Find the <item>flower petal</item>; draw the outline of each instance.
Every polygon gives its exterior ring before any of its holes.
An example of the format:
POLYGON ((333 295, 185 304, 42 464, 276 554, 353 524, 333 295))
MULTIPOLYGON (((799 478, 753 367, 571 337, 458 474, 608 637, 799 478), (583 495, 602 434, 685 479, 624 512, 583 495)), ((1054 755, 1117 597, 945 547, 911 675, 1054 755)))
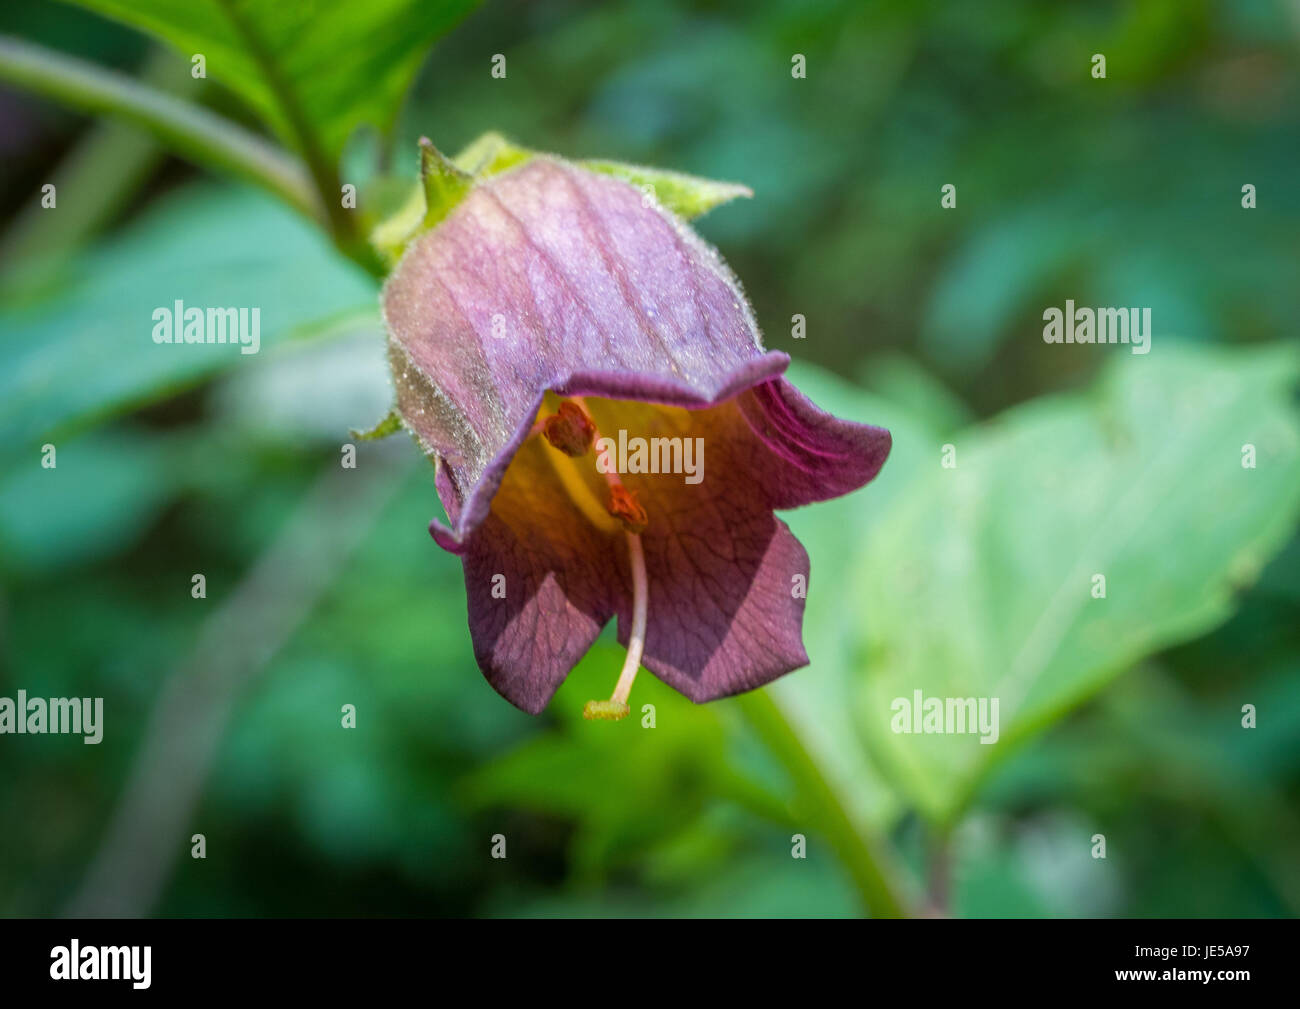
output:
MULTIPOLYGON (((890 450, 889 432, 823 414, 782 377, 789 357, 763 351, 754 320, 739 286, 711 246, 628 184, 548 157, 539 157, 477 183, 441 223, 411 244, 386 285, 383 300, 398 410, 405 425, 438 462, 437 486, 450 524, 430 523, 436 542, 463 558, 475 655, 493 687, 526 711, 539 712, 609 618, 617 613, 625 642, 633 604, 627 546, 621 527, 600 509, 577 505, 572 477, 555 470, 553 457, 567 457, 530 432, 547 393, 585 397, 602 433, 705 439, 708 467, 698 483, 677 474, 624 474, 648 518, 642 538, 650 587, 644 665, 690 698, 702 701, 752 688, 807 662, 800 634, 809 564, 806 552, 773 512, 853 491, 876 475, 890 450)), ((609 492, 592 471, 581 478, 596 497, 609 492)))
MULTIPOLYGON (((534 437, 519 451, 488 515, 464 544, 454 544, 463 558, 470 630, 476 659, 493 688, 528 713, 539 713, 614 613, 617 600, 629 595, 626 563, 615 548, 622 545, 609 526, 602 531, 592 524, 575 505, 545 454, 558 451, 534 437)), ((435 523, 434 534, 443 543, 449 531, 435 523)))
MULTIPOLYGON (((579 392, 584 384, 617 395, 619 381, 638 397, 702 405, 729 393, 728 383, 750 384, 785 367, 786 355, 763 355, 753 317, 737 283, 715 252, 678 219, 646 202, 630 184, 546 157, 540 157, 477 184, 446 219, 412 244, 386 284, 383 299, 399 413, 427 451, 443 459, 466 500, 492 467, 494 480, 532 421, 544 389, 579 392), (601 382, 582 383, 583 376, 602 376, 601 382)), ((461 538, 487 511, 473 508, 457 522, 461 538)))

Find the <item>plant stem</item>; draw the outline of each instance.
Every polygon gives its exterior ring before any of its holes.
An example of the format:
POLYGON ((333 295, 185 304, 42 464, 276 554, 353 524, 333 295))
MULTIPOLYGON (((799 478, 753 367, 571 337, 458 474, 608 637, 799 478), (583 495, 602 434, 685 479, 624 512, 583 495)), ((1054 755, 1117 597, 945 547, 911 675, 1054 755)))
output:
POLYGON ((240 700, 260 680, 269 663, 332 587, 388 502, 414 469, 412 454, 376 446, 371 463, 356 472, 329 465, 272 542, 226 598, 203 623, 187 659, 179 665, 158 696, 128 778, 86 876, 65 913, 73 917, 141 917, 154 911, 190 834, 193 819, 220 744, 240 700))
POLYGON ((806 812, 826 837, 849 872, 866 907, 874 917, 897 918, 909 916, 907 903, 896 880, 902 879, 884 840, 851 818, 829 782, 776 702, 766 690, 756 690, 740 696, 737 701, 750 722, 793 778, 806 812))
MULTIPOLYGON (((59 262, 108 225, 150 176, 165 152, 136 126, 117 119, 101 121, 86 133, 43 181, 56 185, 60 205, 73 209, 68 213, 50 215, 36 201, 28 201, 16 214, 0 239, 0 260, 7 268, 0 290, 8 290, 58 269, 59 262)), ((192 79, 186 66, 166 49, 153 49, 141 70, 143 83, 170 93, 196 89, 200 82, 192 79)))
POLYGON ((357 218, 342 206, 340 177, 336 165, 326 153, 292 85, 284 75, 275 56, 267 46, 255 26, 231 0, 217 0, 219 6, 255 61, 268 87, 278 103, 292 134, 292 140, 301 153, 326 215, 327 229, 339 249, 374 275, 381 276, 386 272, 379 256, 358 229, 357 218))
POLYGON ((215 167, 261 187, 319 223, 327 219, 302 163, 256 135, 202 107, 165 94, 123 75, 9 36, 0 36, 0 79, 89 112, 117 116, 143 127, 168 147, 202 167, 215 167))
POLYGON ((951 916, 952 864, 952 846, 950 829, 946 826, 935 828, 936 832, 930 841, 929 864, 928 913, 933 916, 945 918, 951 916))

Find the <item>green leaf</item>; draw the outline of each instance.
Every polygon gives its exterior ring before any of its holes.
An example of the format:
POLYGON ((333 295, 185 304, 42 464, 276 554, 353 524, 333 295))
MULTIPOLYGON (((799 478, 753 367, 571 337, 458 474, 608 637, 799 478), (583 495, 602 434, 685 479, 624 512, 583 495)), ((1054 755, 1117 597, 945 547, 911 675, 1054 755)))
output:
POLYGON ((858 558, 861 678, 855 705, 859 730, 879 761, 926 815, 943 824, 960 813, 993 763, 1017 743, 1043 729, 1148 654, 1208 632, 1235 611, 1234 591, 1251 583, 1293 530, 1300 504, 1300 425, 1292 398, 1300 363, 1294 348, 1212 353, 1167 342, 1146 358, 1117 353, 1093 397, 1044 397, 952 439, 957 466, 942 469, 939 457, 878 517, 858 558), (983 745, 979 735, 892 732, 895 698, 913 699, 916 689, 928 698, 997 698, 999 706, 998 742, 983 745), (1257 468, 1243 468, 1243 445, 1255 445, 1257 468), (1106 598, 1094 598, 1094 575, 1104 575, 1106 598))
POLYGON ((200 53, 205 59, 207 74, 236 93, 289 144, 313 161, 312 144, 334 166, 351 130, 366 122, 386 132, 429 46, 475 6, 475 0, 368 0, 362 4, 345 0, 301 0, 289 4, 275 0, 71 0, 80 5, 154 35, 170 43, 187 58, 200 53))
POLYGON ((163 397, 223 370, 253 367, 282 341, 323 331, 323 320, 342 320, 362 308, 370 320, 376 316, 373 283, 361 271, 339 258, 318 231, 283 206, 252 192, 196 188, 165 198, 118 237, 74 261, 70 283, 37 303, 0 302, 0 351, 7 365, 0 372, 0 442, 5 452, 25 451, 42 436, 163 397), (154 309, 172 307, 178 299, 186 306, 258 308, 260 315, 260 351, 251 355, 230 344, 154 344, 152 337, 154 309))
POLYGON ((619 178, 633 185, 667 209, 687 220, 700 216, 717 207, 739 197, 752 197, 752 190, 741 184, 711 180, 677 172, 604 160, 585 160, 578 163, 581 167, 619 178))

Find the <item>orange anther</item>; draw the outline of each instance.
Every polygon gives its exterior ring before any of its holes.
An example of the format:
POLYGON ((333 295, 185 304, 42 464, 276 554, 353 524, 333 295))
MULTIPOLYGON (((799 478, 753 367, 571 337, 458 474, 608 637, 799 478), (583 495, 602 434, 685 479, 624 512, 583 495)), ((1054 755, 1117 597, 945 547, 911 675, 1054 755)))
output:
POLYGON ((620 520, 627 532, 634 534, 642 533, 648 524, 648 517, 644 508, 637 502, 635 493, 619 483, 610 487, 610 500, 607 506, 609 513, 620 520))
POLYGON ((557 413, 545 419, 542 430, 544 437, 554 447, 569 456, 578 457, 585 455, 591 448, 596 432, 595 424, 583 409, 568 399, 560 403, 557 413))

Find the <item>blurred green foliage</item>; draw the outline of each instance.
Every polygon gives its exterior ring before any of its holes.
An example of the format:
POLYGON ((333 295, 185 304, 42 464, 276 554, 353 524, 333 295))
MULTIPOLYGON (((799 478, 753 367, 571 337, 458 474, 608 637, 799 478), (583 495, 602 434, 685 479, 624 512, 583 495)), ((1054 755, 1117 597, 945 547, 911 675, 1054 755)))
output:
MULTIPOLYGON (((466 5, 313 3, 315 17, 295 23, 243 0, 229 4, 260 29, 302 103, 296 126, 211 3, 84 3, 208 58, 207 106, 312 158, 303 123, 330 172, 359 186, 367 225, 402 203, 417 175, 419 135, 453 152, 492 128, 529 147, 735 180, 756 192, 698 221, 747 286, 770 346, 793 354, 795 381, 827 410, 890 427, 896 448, 880 478, 862 492, 787 517, 813 558, 805 637, 812 664, 767 689, 774 716, 741 699, 696 707, 642 673, 632 701, 656 705, 656 728, 583 722, 582 702, 607 692, 621 653, 607 634, 537 720, 515 711, 484 683, 470 652, 459 563, 433 546, 425 527, 438 508, 431 470, 408 443, 360 446, 358 477, 389 473, 384 507, 354 517, 362 536, 301 626, 220 703, 192 710, 195 736, 215 731, 218 748, 184 832, 162 841, 178 858, 152 911, 166 914, 843 915, 860 914, 851 837, 888 839, 905 892, 918 902, 936 859, 952 863, 951 912, 966 915, 1280 915, 1300 912, 1300 540, 1300 426, 1296 406, 1300 114, 1294 10, 1280 0, 1037 4, 1033 2, 487 3, 429 50, 466 5), (1064 302, 1152 307, 1154 349, 1044 345, 1040 312, 1064 302), (891 698, 1002 693, 1000 741, 890 733, 891 698), (777 717, 810 761, 791 762, 762 717, 777 717), (188 858, 190 832, 207 835, 207 859, 188 858), (1107 80, 1088 76, 1093 52, 1107 54, 1107 80), (1107 573, 1107 599, 1089 597, 1093 572, 1107 573), (489 858, 492 835, 506 834, 509 858, 489 858), (807 56, 808 78, 791 79, 791 54, 807 56), (1241 209, 1244 183, 1258 187, 1258 210, 1241 209), (1258 729, 1240 728, 1244 703, 1257 705, 1258 729), (791 859, 791 835, 803 833, 809 858, 791 859), (793 314, 807 316, 807 339, 790 338, 793 314), (957 185, 957 208, 938 206, 945 183, 957 185), (357 728, 339 727, 343 704, 357 706, 357 728), (1095 833, 1107 836, 1107 860, 1089 856, 1095 833), (956 448, 957 469, 940 468, 942 445, 956 448), (1246 442, 1257 446, 1257 469, 1240 466, 1246 442)), ((88 121, 14 91, 0 93, 6 230, 0 236, 0 695, 103 696, 110 721, 101 746, 62 736, 0 738, 0 914, 55 914, 81 893, 167 683, 300 512, 349 431, 375 423, 389 406, 375 284, 314 225, 261 195, 164 157, 137 131, 92 139, 88 121), (175 301, 262 306, 263 352, 157 347, 149 339, 150 311, 175 301), (57 230, 32 219, 41 184, 61 170, 57 230), (77 158, 118 157, 130 148, 139 170, 66 171, 77 158), (58 444, 58 469, 39 468, 43 442, 58 444), (208 599, 190 597, 193 572, 207 575, 208 599)), ((131 73, 153 58, 141 35, 72 6, 42 3, 0 13, 3 30, 131 73)))

